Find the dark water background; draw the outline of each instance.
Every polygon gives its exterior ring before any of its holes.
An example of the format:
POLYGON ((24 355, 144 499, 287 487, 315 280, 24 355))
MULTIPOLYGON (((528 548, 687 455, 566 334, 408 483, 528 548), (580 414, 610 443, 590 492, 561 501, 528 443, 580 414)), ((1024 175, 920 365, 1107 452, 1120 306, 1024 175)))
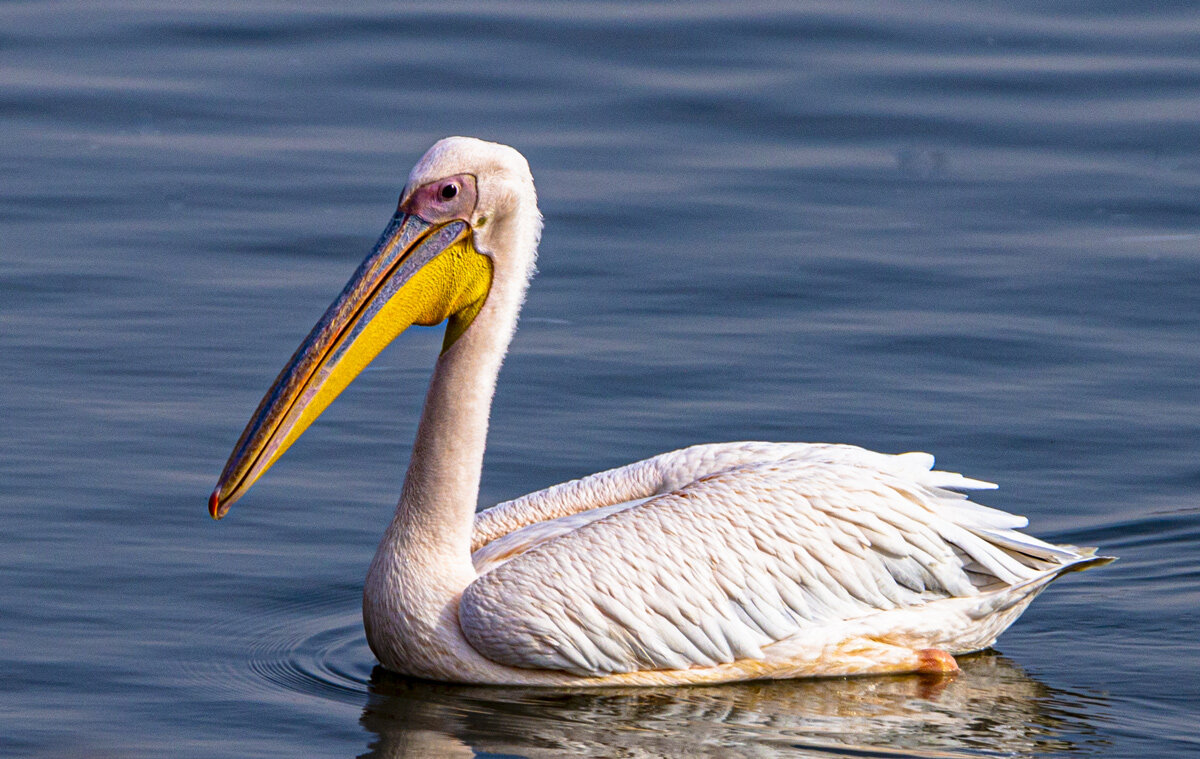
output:
POLYGON ((470 756, 1195 756, 1200 750, 1200 10, 1192 3, 1086 3, 377 3, 345 11, 292 3, 6 2, 0 8, 0 755, 81 757, 470 756), (438 136, 471 134, 515 144, 532 162, 547 222, 539 269, 497 399, 482 492, 486 503, 693 442, 744 438, 852 442, 885 451, 931 450, 942 467, 1003 484, 983 501, 1031 517, 1033 532, 1056 541, 1101 545, 1121 562, 1055 584, 989 653, 968 660, 953 682, 891 678, 572 694, 440 686, 377 671, 359 623, 360 583, 397 494, 439 333, 419 330, 398 340, 220 525, 208 519, 204 502, 238 433, 270 380, 373 243, 413 162, 438 136))

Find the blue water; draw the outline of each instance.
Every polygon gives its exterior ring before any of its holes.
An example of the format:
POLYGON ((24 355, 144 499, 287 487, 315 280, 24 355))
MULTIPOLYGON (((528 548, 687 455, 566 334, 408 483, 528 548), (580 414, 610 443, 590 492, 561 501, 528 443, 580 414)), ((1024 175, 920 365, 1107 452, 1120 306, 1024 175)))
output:
POLYGON ((1193 756, 1200 752, 1200 153, 1200 15, 1191 3, 496 3, 360 4, 350 13, 316 4, 8 2, 0 7, 0 755, 93 757, 456 756, 1193 756), (1057 582, 988 653, 967 659, 953 682, 906 677, 587 693, 460 688, 407 680, 376 669, 358 620, 362 577, 397 496, 439 333, 418 329, 393 345, 219 525, 207 517, 204 500, 262 392, 377 238, 414 159, 447 133, 507 141, 531 159, 547 224, 535 283, 498 392, 481 499, 487 503, 693 442, 746 439, 832 441, 937 454, 941 467, 1002 483, 984 502, 1030 516, 1033 533, 1057 541, 1101 546, 1120 562, 1057 582))

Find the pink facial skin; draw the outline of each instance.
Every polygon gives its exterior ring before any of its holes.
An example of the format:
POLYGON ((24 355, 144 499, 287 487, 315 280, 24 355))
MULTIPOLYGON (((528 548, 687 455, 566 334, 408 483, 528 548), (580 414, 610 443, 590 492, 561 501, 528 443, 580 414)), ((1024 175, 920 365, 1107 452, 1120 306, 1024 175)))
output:
POLYGON ((430 224, 436 224, 454 220, 470 221, 477 202, 476 179, 472 174, 459 174, 421 186, 411 193, 407 200, 400 203, 397 211, 418 216, 430 224))

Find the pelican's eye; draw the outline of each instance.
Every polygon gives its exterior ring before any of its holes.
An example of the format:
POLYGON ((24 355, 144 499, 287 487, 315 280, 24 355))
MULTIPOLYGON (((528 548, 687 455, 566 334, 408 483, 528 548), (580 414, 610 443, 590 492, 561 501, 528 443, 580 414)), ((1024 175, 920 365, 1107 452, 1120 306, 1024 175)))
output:
POLYGON ((465 173, 441 178, 422 185, 407 195, 402 201, 398 210, 419 216, 429 223, 442 223, 453 219, 470 220, 475 210, 477 199, 477 189, 475 176, 465 173))

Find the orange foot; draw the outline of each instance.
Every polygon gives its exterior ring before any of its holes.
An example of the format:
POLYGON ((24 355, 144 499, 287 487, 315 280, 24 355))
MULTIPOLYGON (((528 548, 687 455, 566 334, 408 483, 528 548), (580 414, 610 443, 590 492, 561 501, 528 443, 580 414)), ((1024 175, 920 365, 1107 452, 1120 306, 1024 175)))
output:
POLYGON ((935 674, 944 675, 958 672, 960 669, 954 657, 944 650, 933 648, 927 648, 916 651, 918 658, 918 667, 917 672, 924 674, 935 674))

